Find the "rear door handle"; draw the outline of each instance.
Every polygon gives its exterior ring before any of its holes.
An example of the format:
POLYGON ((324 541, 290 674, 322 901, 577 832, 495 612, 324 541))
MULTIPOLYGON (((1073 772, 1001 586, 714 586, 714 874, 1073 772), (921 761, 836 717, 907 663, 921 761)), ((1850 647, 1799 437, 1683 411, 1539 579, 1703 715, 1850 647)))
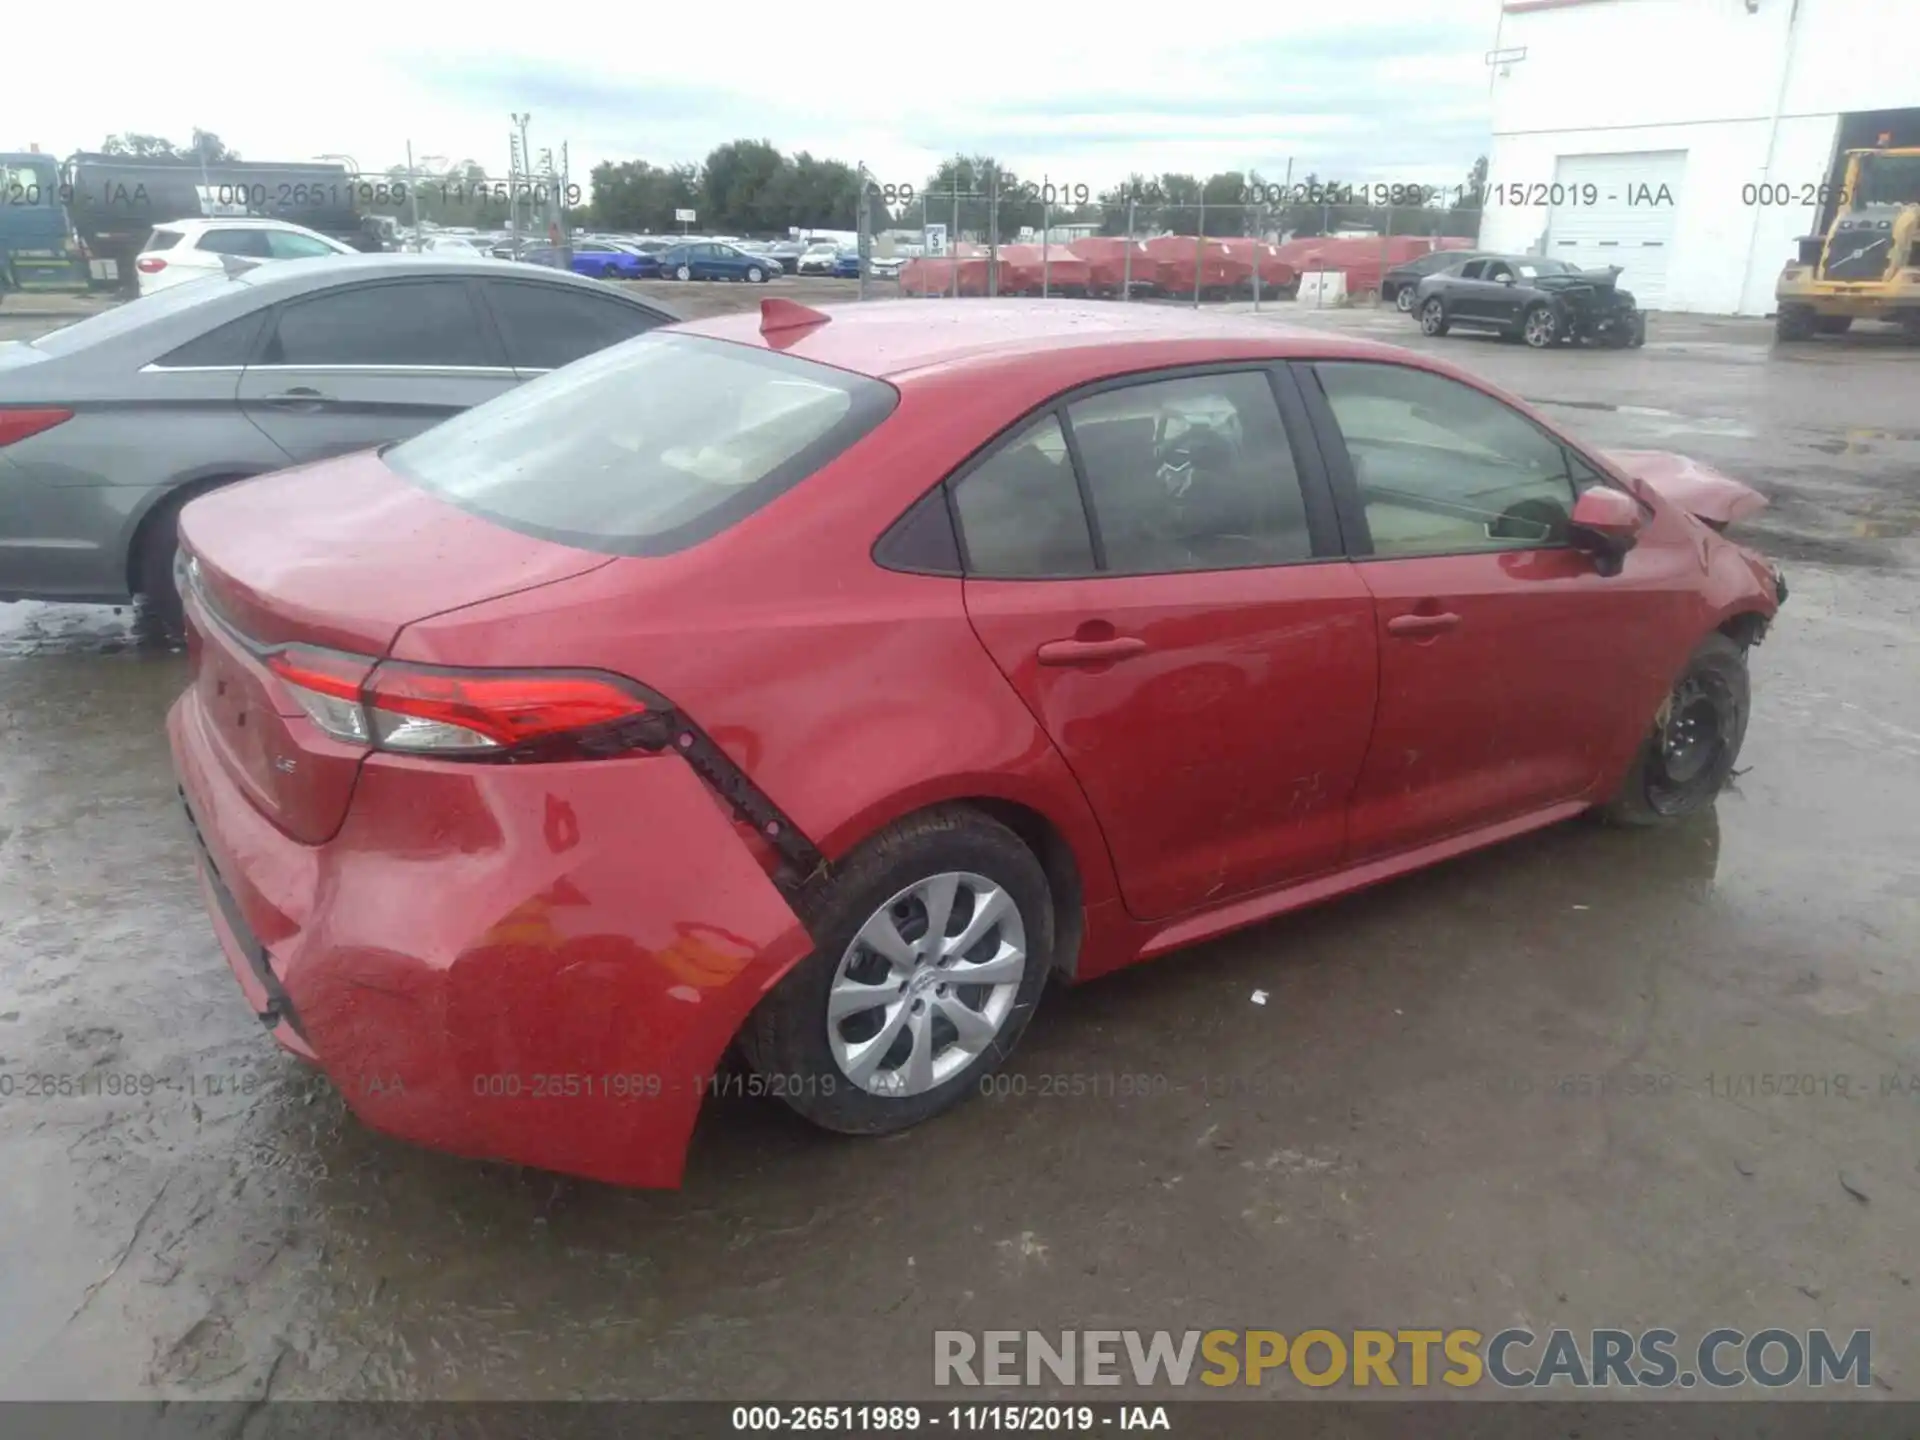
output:
POLYGON ((1445 612, 1434 614, 1407 614, 1393 617, 1387 621, 1388 634, 1404 636, 1419 636, 1428 635, 1455 628, 1460 624, 1460 617, 1457 613, 1445 612))
POLYGON ((319 409, 331 401, 331 397, 316 389, 309 387, 295 387, 285 391, 262 396, 259 402, 274 409, 297 411, 311 411, 319 409))
POLYGON ((1086 665, 1111 662, 1141 653, 1148 648, 1146 640, 1138 637, 1120 636, 1107 639, 1093 640, 1063 639, 1043 643, 1036 653, 1040 664, 1052 666, 1086 665))

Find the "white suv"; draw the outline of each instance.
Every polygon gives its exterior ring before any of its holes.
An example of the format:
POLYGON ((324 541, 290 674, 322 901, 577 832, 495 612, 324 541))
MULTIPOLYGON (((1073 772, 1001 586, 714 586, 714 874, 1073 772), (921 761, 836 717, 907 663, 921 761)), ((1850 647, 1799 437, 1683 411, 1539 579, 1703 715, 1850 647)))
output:
POLYGON ((184 219, 156 226, 134 263, 142 296, 195 279, 223 273, 223 256, 235 256, 255 263, 357 253, 350 246, 295 223, 245 216, 226 218, 184 219))

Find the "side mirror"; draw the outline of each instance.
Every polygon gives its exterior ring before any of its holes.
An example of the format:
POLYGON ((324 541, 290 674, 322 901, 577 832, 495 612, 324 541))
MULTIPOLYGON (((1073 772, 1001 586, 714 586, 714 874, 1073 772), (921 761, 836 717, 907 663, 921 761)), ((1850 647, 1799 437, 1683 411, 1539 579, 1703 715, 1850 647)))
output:
POLYGON ((1510 273, 1505 273, 1500 278, 1500 283, 1509 286, 1516 284, 1516 277, 1510 273))
POLYGON ((1602 485, 1584 491, 1577 499, 1569 520, 1569 538, 1573 547, 1593 556, 1599 573, 1610 576, 1620 572, 1626 554, 1632 549, 1645 522, 1645 516, 1638 502, 1623 492, 1602 485))

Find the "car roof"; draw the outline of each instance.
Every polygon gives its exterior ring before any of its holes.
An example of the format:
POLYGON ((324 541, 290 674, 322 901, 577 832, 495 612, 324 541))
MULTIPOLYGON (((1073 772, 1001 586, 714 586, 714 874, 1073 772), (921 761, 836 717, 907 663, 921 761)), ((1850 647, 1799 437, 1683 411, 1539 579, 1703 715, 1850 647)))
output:
POLYGON ((312 234, 320 233, 307 226, 268 217, 243 215, 222 217, 189 217, 157 223, 153 228, 157 230, 167 230, 191 233, 213 228, 248 228, 287 231, 312 234))
POLYGON ((762 336, 758 312, 711 317, 676 326, 679 331, 772 349, 878 379, 895 380, 932 368, 994 368, 1050 354, 1063 358, 1097 352, 1108 359, 1111 372, 1264 355, 1274 358, 1406 358, 1397 347, 1244 317, 1149 304, 1018 299, 876 301, 819 307, 829 323, 762 336))

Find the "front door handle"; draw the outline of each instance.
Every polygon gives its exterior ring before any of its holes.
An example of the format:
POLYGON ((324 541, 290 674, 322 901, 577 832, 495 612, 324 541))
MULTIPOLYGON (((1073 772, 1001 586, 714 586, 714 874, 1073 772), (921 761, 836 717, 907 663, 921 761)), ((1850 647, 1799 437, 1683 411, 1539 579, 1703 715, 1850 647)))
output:
POLYGON ((1148 648, 1146 640, 1138 637, 1117 636, 1111 638, 1094 640, 1062 639, 1043 643, 1036 652, 1040 664, 1051 666, 1087 665, 1107 663, 1141 653, 1148 648))
POLYGON ((1456 628, 1460 623, 1461 618, 1457 613, 1445 612, 1430 614, 1415 613, 1396 616, 1388 620, 1386 627, 1389 634, 1400 636, 1425 636, 1456 628))
POLYGON ((296 411, 316 411, 331 401, 331 397, 318 390, 310 387, 296 387, 261 397, 260 403, 275 409, 296 411))

